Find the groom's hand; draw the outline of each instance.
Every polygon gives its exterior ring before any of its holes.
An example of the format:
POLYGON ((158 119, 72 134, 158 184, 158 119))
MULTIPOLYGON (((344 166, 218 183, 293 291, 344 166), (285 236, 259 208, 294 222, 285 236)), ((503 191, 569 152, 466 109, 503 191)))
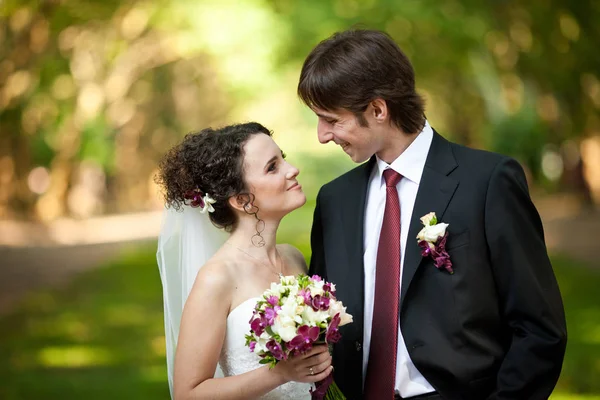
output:
POLYGON ((286 382, 292 381, 308 383, 318 382, 324 379, 330 374, 333 369, 332 365, 332 358, 326 345, 315 345, 309 352, 295 356, 290 357, 288 360, 279 362, 274 368, 274 372, 279 373, 286 382))

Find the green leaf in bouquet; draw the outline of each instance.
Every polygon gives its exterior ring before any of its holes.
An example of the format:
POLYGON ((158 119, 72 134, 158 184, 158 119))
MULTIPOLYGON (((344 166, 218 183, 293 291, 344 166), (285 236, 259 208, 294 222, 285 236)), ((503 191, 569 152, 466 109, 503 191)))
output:
POLYGON ((265 330, 269 335, 270 337, 274 337, 275 335, 275 334, 272 329, 272 326, 267 325, 265 329, 265 330))
POLYGON ((246 343, 245 341, 245 346, 249 346, 250 342, 255 341, 257 340, 254 335, 250 334, 246 334, 245 337, 246 343))
POLYGON ((309 286, 310 282, 310 280, 308 276, 304 274, 300 274, 297 279, 299 285, 301 289, 304 289, 309 286))

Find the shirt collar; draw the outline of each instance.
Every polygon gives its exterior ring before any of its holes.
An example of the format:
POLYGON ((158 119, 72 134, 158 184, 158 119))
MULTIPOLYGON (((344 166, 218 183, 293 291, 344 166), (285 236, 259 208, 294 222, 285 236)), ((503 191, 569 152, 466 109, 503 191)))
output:
POLYGON ((377 164, 377 171, 376 173, 380 183, 383 182, 383 173, 386 168, 391 168, 400 174, 418 185, 422 175, 426 160, 433 137, 433 131, 427 120, 423 129, 404 152, 390 164, 388 164, 376 156, 377 164))

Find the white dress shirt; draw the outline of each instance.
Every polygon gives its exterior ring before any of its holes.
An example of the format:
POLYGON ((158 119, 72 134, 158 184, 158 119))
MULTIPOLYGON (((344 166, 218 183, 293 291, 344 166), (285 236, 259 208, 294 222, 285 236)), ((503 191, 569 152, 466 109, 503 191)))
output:
MULTIPOLYGON (((365 295, 364 302, 363 377, 366 377, 370 346, 374 301, 377 252, 386 199, 386 186, 383 176, 383 170, 391 168, 403 176, 397 186, 400 203, 401 227, 400 243, 401 249, 401 269, 400 284, 404 263, 404 257, 407 240, 412 240, 416 242, 416 238, 407 238, 412 213, 425 163, 433 137, 433 132, 427 121, 424 128, 405 151, 389 165, 377 157, 377 167, 372 170, 369 182, 365 208, 364 243, 365 295)), ((408 352, 399 326, 398 337, 395 389, 398 394, 403 397, 410 397, 436 391, 415 367, 408 352)))

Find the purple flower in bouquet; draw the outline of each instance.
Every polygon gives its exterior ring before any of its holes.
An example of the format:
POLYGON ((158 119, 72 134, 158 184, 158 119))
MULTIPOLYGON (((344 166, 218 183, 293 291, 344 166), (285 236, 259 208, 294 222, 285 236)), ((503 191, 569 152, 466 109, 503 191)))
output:
POLYGON ((310 279, 317 282, 321 282, 323 279, 318 275, 313 275, 310 279))
POLYGON ((251 321, 250 326, 252 330, 258 336, 262 335, 262 334, 267 326, 269 325, 267 320, 264 314, 260 313, 259 312, 258 316, 251 321))
POLYGON ((251 352, 254 352, 256 345, 256 341, 250 341, 248 345, 250 349, 251 352))
POLYGON ((319 295, 316 295, 312 300, 311 304, 310 304, 312 308, 316 311, 322 310, 325 311, 329 309, 330 298, 319 295))
POLYGON ((325 397, 330 386, 333 382, 333 375, 331 372, 326 378, 321 381, 315 383, 315 389, 310 389, 311 399, 322 399, 325 397))
POLYGON ((338 328, 339 324, 341 321, 340 315, 338 312, 332 319, 328 327, 326 334, 326 342, 329 343, 336 343, 341 339, 341 335, 338 328))
POLYGON ((272 295, 267 299, 267 303, 273 306, 274 307, 279 305, 279 298, 276 296, 272 295))
POLYGON ((311 305, 312 301, 312 297, 309 289, 303 289, 298 292, 298 296, 302 297, 304 299, 304 303, 307 305, 311 305))
POLYGON ((271 353, 276 360, 283 360, 287 358, 287 357, 282 347, 276 340, 272 339, 266 343, 266 347, 271 353))
POLYGON ((265 318, 268 326, 272 326, 274 323, 275 318, 277 317, 277 312, 282 309, 281 308, 280 306, 276 306, 273 308, 267 307, 265 310, 265 318))
POLYGON ((293 349, 299 353, 303 353, 308 351, 312 349, 313 343, 318 339, 320 331, 320 327, 309 327, 308 325, 304 325, 299 327, 297 331, 298 335, 293 338, 289 343, 289 347, 293 349))
POLYGON ((323 290, 328 293, 332 296, 335 297, 336 292, 333 290, 332 289, 332 285, 329 283, 327 283, 323 285, 323 290))

